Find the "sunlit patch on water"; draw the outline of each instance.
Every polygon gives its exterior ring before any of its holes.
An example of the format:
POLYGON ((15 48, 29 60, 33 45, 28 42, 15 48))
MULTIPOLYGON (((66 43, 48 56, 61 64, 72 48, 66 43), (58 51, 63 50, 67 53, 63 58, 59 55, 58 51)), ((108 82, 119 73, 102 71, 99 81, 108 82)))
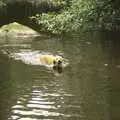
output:
POLYGON ((55 96, 57 95, 53 95, 56 93, 47 93, 45 96, 44 93, 42 91, 38 90, 34 90, 28 95, 30 96, 25 97, 27 95, 22 95, 18 100, 15 105, 12 106, 11 110, 11 116, 7 119, 12 120, 44 120, 56 120, 60 118, 64 118, 68 119, 72 117, 80 117, 80 115, 76 113, 71 114, 67 113, 63 113, 65 112, 60 110, 63 106, 67 109, 76 108, 74 109, 78 109, 81 107, 77 105, 65 105, 64 97, 68 97, 66 98, 70 99, 72 95, 73 96, 72 94, 68 94, 64 92, 63 94, 58 92, 57 94, 59 95, 55 96), (60 98, 62 97, 63 99, 60 98), (34 93, 36 94, 33 94, 34 93), (23 99, 24 98, 24 101, 23 99))
POLYGON ((16 47, 27 48, 31 48, 31 45, 29 44, 19 44, 15 43, 17 44, 5 44, 1 46, 0 45, 1 49, 3 47, 16 47))

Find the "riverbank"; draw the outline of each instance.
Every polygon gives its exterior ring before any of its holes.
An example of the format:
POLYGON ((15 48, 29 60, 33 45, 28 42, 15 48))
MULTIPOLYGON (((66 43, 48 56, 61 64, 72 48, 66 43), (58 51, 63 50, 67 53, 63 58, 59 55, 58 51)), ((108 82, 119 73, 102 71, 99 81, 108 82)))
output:
POLYGON ((24 37, 35 36, 39 36, 40 34, 34 30, 26 26, 19 24, 15 22, 13 23, 11 23, 7 25, 2 26, 0 29, 0 35, 2 36, 6 35, 14 37, 24 37))

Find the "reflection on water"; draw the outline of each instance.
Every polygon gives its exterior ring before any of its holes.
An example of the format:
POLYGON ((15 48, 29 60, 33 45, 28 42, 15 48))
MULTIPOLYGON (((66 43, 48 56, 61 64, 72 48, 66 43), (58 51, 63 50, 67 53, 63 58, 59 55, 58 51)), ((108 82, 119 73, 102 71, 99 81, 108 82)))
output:
POLYGON ((60 116, 65 116, 65 114, 57 112, 61 108, 61 104, 56 104, 56 102, 61 102, 63 105, 64 103, 63 97, 64 95, 65 94, 61 95, 57 93, 45 93, 45 94, 40 91, 36 90, 33 90, 31 94, 25 98, 23 95, 22 97, 18 99, 17 104, 12 107, 13 111, 12 109, 12 116, 10 117, 14 118, 15 117, 20 118, 21 115, 23 120, 23 118, 30 118, 31 115, 33 117, 39 119, 42 117, 45 118, 49 117, 47 118, 53 117, 51 118, 56 118, 60 116), (57 101, 54 99, 57 99, 61 101, 57 101))
MULTIPOLYGON (((120 108, 119 101, 120 100, 119 93, 119 77, 120 79, 119 70, 120 61, 119 52, 120 48, 118 44, 112 42, 113 38, 109 40, 109 35, 104 36, 96 33, 97 34, 86 34, 81 36, 77 34, 73 34, 72 37, 67 37, 60 39, 47 36, 41 36, 34 38, 18 38, 2 37, 0 40, 0 99, 0 120, 59 120, 108 120, 116 118, 120 118, 119 113, 120 108), (69 61, 69 65, 65 68, 63 73, 59 76, 55 75, 47 69, 42 66, 36 65, 37 63, 35 56, 39 55, 43 50, 46 54, 48 52, 53 54, 57 54, 62 53, 69 61), (30 55, 34 56, 33 59, 29 59, 30 55), (32 65, 25 64, 30 62, 32 65)), ((114 36, 114 40, 116 39, 114 36)))

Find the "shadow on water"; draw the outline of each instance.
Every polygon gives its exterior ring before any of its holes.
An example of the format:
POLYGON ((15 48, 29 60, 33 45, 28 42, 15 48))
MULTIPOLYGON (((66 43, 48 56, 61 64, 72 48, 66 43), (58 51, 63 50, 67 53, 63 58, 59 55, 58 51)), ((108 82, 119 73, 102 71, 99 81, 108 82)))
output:
POLYGON ((78 120, 82 119, 87 120, 102 120, 119 119, 120 104, 119 103, 120 99, 119 94, 120 90, 119 83, 120 74, 119 76, 120 67, 119 46, 118 36, 104 32, 105 33, 91 33, 80 35, 74 34, 70 37, 57 38, 45 37, 40 36, 36 38, 1 38, 0 43, 0 78, 1 82, 0 87, 0 93, 1 97, 0 102, 0 116, 1 120, 7 120, 5 119, 16 120, 37 120, 41 119, 48 120, 78 120), (64 70, 62 74, 58 76, 56 76, 49 70, 42 66, 26 64, 22 61, 9 57, 9 53, 18 53, 22 50, 31 51, 49 52, 55 54, 61 54, 69 60, 69 64, 64 70))

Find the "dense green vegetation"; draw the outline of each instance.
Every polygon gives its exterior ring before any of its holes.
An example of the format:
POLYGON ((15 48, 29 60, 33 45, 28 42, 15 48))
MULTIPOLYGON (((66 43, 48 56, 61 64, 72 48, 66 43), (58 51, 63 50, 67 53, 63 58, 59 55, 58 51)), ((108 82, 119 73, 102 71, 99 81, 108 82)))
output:
POLYGON ((35 21, 38 25, 40 25, 43 31, 48 31, 55 34, 59 34, 69 32, 85 30, 91 30, 101 29, 116 30, 120 29, 119 27, 120 17, 120 0, 66 0, 67 1, 63 0, 63 1, 67 2, 68 5, 65 7, 59 12, 51 12, 39 14, 35 14, 37 15, 30 18, 35 21))
POLYGON ((14 22, 23 23, 25 23, 25 26, 28 22, 26 21, 29 21, 29 17, 35 15, 37 13, 39 14, 48 12, 49 11, 58 11, 63 8, 66 4, 67 3, 63 0, 0 0, 0 26, 14 22))
POLYGON ((43 31, 48 32, 55 34, 67 33, 72 32, 86 31, 100 29, 115 30, 120 30, 120 0, 33 0, 33 2, 29 0, 0 0, 0 26, 11 23, 12 22, 16 22, 20 23, 24 25, 33 26, 32 28, 36 28, 39 32, 39 29, 43 31))

